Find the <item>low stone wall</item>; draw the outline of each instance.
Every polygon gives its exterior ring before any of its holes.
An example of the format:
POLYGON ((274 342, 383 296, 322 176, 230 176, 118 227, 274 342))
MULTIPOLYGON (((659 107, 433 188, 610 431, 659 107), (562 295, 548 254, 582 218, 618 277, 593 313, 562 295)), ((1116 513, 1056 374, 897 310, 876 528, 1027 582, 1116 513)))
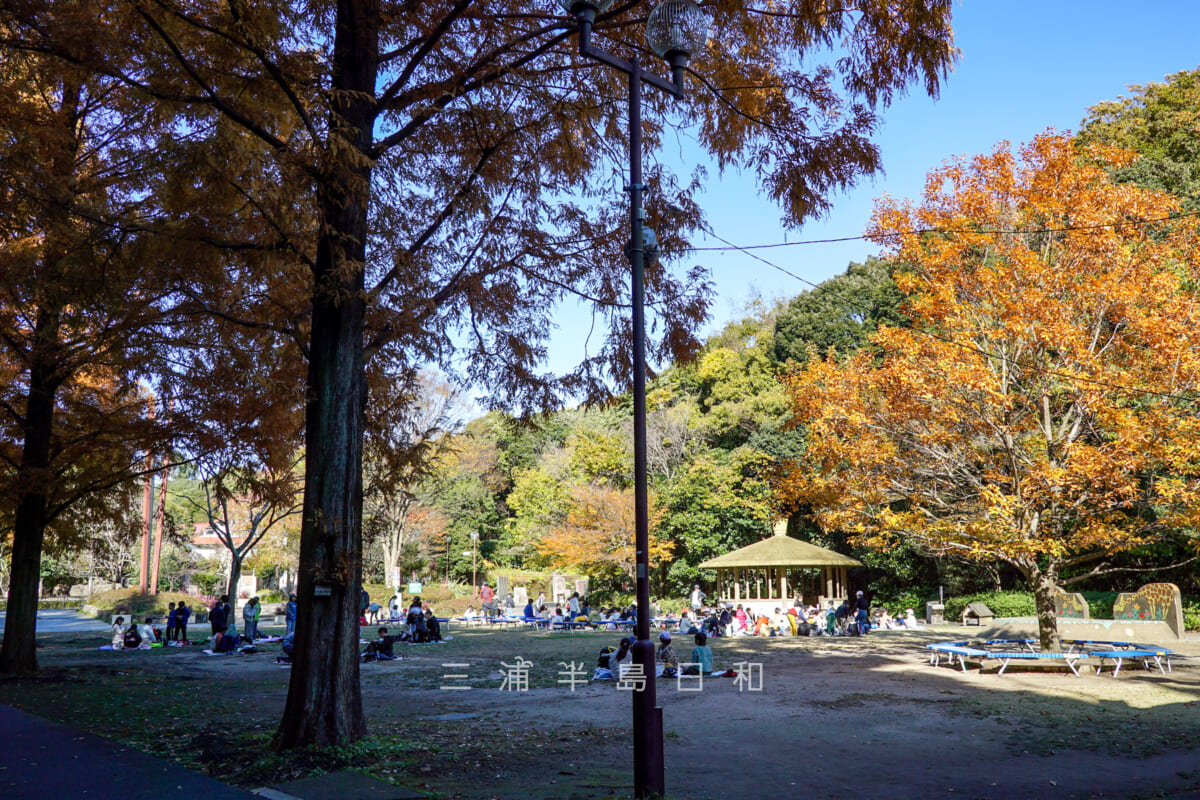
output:
MULTIPOLYGON (((1118 620, 1099 619, 1077 620, 1059 618, 1057 624, 1060 638, 1105 641, 1126 641, 1144 644, 1158 644, 1168 641, 1178 641, 1180 638, 1166 621, 1118 620)), ((1039 633, 1036 618, 1010 618, 997 621, 994 625, 981 629, 972 627, 959 629, 968 632, 972 639, 1039 639, 1039 633)))
POLYGON ((1149 621, 1162 621, 1176 633, 1176 638, 1181 638, 1184 631, 1184 620, 1182 612, 1182 600, 1180 590, 1175 584, 1165 583, 1145 584, 1135 593, 1125 593, 1119 594, 1114 604, 1114 616, 1118 621, 1137 623, 1149 621))
POLYGON ((1178 640, 1182 638, 1166 620, 1100 620, 1096 619, 1084 620, 1058 619, 1058 630, 1062 638, 1111 641, 1126 641, 1138 643, 1157 643, 1167 640, 1178 640))

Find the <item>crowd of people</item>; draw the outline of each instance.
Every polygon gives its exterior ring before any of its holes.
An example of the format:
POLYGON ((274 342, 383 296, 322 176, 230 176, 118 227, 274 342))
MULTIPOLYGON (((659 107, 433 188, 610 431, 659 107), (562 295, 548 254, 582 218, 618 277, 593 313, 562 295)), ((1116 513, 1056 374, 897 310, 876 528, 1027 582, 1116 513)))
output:
MULTIPOLYGON (((653 625, 685 635, 702 633, 711 638, 726 636, 847 636, 864 635, 871 629, 918 628, 919 624, 912 609, 896 615, 881 607, 872 608, 861 589, 838 605, 831 600, 823 607, 796 599, 790 607, 777 606, 772 613, 758 613, 746 605, 733 603, 707 604, 708 596, 696 584, 690 594, 688 607, 682 610, 679 616, 661 616, 657 601, 651 597, 650 616, 653 625)), ((544 593, 528 600, 519 616, 511 614, 512 593, 502 605, 494 590, 485 583, 479 593, 482 605, 478 613, 471 605, 460 619, 468 623, 489 618, 536 623, 547 628, 584 627, 595 629, 618 630, 631 628, 637 622, 637 610, 635 605, 593 608, 587 599, 574 591, 567 600, 551 609, 546 605, 544 593)))
POLYGON ((678 628, 679 633, 703 632, 710 637, 733 636, 853 636, 864 635, 873 628, 890 629, 916 629, 919 624, 912 609, 907 609, 904 615, 894 615, 881 606, 872 610, 861 589, 853 598, 847 598, 837 605, 829 599, 823 609, 815 604, 806 604, 797 598, 791 607, 776 607, 772 613, 758 613, 742 604, 726 603, 722 605, 693 607, 691 616, 686 610, 682 613, 678 628))
MULTIPOLYGON (((894 614, 882 607, 871 608, 862 591, 836 605, 831 599, 824 608, 797 600, 789 607, 776 607, 772 613, 758 613, 741 603, 706 604, 707 596, 696 585, 679 617, 661 616, 657 600, 651 599, 650 618, 660 630, 656 662, 658 676, 678 676, 681 663, 675 651, 675 642, 686 635, 695 642, 683 674, 711 673, 713 653, 706 643, 710 638, 744 636, 841 636, 864 635, 871 629, 919 629, 913 609, 894 614)), ((570 624, 604 630, 631 630, 638 620, 635 605, 594 608, 577 591, 552 611, 546 606, 544 593, 527 601, 521 617, 515 617, 511 592, 503 603, 486 583, 480 591, 481 611, 469 606, 462 619, 466 621, 505 614, 511 618, 544 623, 547 628, 566 627, 570 624)), ((360 656, 364 662, 396 660, 395 643, 423 644, 445 641, 440 621, 428 603, 415 595, 404 613, 398 592, 387 601, 386 615, 392 627, 379 626, 376 639, 367 643, 360 656)), ((141 624, 116 616, 112 626, 112 649, 146 649, 159 644, 188 644, 188 624, 193 612, 184 601, 169 603, 165 631, 155 627, 149 617, 141 624)), ((222 595, 209 610, 213 653, 228 653, 251 647, 260 634, 258 627, 262 608, 258 597, 251 598, 242 609, 243 634, 239 635, 228 595, 222 595)), ((596 674, 619 678, 622 666, 631 661, 632 637, 624 637, 617 646, 602 650, 596 674)), ((296 594, 291 594, 285 607, 286 630, 280 662, 290 663, 297 621, 296 594)), ((365 589, 361 596, 360 623, 379 622, 385 606, 371 602, 365 589)))

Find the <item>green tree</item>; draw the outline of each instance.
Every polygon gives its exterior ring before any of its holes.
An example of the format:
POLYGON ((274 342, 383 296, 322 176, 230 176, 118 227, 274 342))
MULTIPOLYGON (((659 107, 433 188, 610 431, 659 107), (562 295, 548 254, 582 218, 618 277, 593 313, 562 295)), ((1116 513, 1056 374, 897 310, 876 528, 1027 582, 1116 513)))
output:
POLYGON ((808 361, 812 352, 822 357, 832 351, 842 355, 851 354, 870 344, 870 338, 880 325, 901 326, 906 321, 899 305, 903 297, 892 277, 892 267, 888 262, 872 257, 864 263, 851 263, 844 273, 824 281, 812 289, 792 299, 776 318, 771 356, 776 363, 783 364, 790 361, 802 365, 808 361))
POLYGON ((1189 70, 1167 76, 1166 81, 1130 86, 1131 96, 1102 102, 1090 108, 1081 125, 1077 139, 1081 144, 1104 143, 1139 153, 1138 159, 1113 171, 1114 179, 1173 194, 1183 199, 1185 208, 1192 210, 1200 209, 1200 142, 1195 134, 1200 124, 1200 70, 1189 70))
POLYGON ((727 326, 709 341, 697 359, 693 370, 697 409, 693 425, 711 445, 728 450, 744 445, 753 437, 776 431, 786 417, 787 402, 769 354, 772 347, 772 331, 775 309, 752 309, 757 312, 727 326))
POLYGON ((773 493, 766 477, 771 461, 764 453, 748 448, 739 448, 731 452, 715 449, 698 452, 689 464, 668 483, 660 484, 657 489, 662 518, 656 530, 662 538, 675 543, 672 562, 666 572, 667 588, 682 593, 701 575, 696 566, 703 561, 758 541, 769 530, 774 511, 773 493))

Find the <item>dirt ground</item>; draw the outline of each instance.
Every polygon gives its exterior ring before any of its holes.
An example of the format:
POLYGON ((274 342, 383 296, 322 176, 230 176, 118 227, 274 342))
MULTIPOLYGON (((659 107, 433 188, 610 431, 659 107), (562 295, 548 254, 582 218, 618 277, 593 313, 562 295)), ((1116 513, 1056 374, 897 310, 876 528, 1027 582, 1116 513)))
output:
MULTIPOLYGON (((1039 670, 982 671, 930 666, 924 643, 966 637, 961 628, 949 626, 931 632, 876 632, 862 639, 713 640, 716 667, 738 669, 752 681, 707 677, 701 686, 660 681, 657 694, 664 716, 667 792, 671 798, 888 798, 1200 798, 1200 638, 1161 643, 1181 653, 1166 676, 1127 664, 1118 677, 1039 670)), ((255 656, 205 657, 198 647, 130 654, 99 653, 75 636, 53 636, 40 653, 44 673, 36 679, 0 682, 0 701, 116 738, 254 787, 311 772, 349 767, 444 798, 607 798, 628 796, 632 784, 631 695, 611 683, 571 684, 570 663, 591 672, 599 649, 618 637, 607 633, 558 634, 455 630, 452 643, 408 649, 405 661, 363 665, 362 682, 371 738, 336 754, 282 759, 269 755, 269 736, 280 716, 288 678, 268 645, 255 656), (131 697, 163 697, 157 711, 143 716, 111 714, 131 697), (528 662, 528 691, 501 688, 519 656, 528 662)), ((691 644, 675 644, 684 658, 691 644)))

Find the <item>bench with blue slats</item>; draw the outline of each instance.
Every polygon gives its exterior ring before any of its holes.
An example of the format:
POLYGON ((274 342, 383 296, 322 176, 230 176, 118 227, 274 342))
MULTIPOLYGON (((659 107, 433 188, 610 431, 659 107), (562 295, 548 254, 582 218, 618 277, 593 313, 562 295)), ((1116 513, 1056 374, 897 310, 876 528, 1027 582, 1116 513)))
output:
POLYGON ((1071 650, 1082 650, 1101 660, 1095 670, 1100 673, 1106 660, 1114 661, 1113 678, 1117 677, 1125 659, 1141 659, 1146 670, 1151 670, 1152 666, 1157 667, 1162 675, 1172 671, 1170 657, 1175 654, 1172 649, 1130 642, 1124 642, 1069 639, 1061 642, 1071 650))

